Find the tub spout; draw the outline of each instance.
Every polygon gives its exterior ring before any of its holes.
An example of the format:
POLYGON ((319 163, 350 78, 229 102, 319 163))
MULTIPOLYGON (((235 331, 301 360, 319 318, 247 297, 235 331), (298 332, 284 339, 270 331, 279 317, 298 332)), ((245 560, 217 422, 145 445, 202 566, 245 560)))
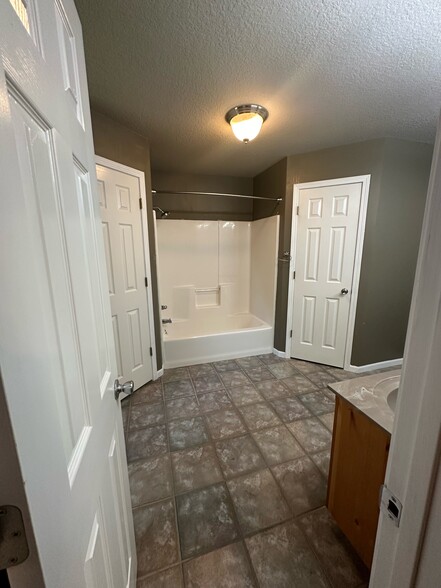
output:
POLYGON ((162 324, 170 324, 172 323, 172 319, 170 318, 164 318, 166 319, 162 319, 162 324))

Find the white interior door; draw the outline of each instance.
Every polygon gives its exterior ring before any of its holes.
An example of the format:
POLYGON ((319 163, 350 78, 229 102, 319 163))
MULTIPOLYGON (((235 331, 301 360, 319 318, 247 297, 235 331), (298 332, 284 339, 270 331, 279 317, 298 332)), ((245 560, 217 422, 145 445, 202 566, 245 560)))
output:
POLYGON ((114 169, 106 165, 99 163, 96 168, 98 184, 98 192, 102 221, 102 226, 106 257, 110 301, 117 362, 118 377, 127 380, 133 380, 137 389, 152 379, 153 374, 152 363, 152 353, 148 307, 147 290, 148 284, 144 251, 143 232, 140 202, 141 198, 140 176, 114 169))
POLYGON ((2 298, 0 309, 0 363, 6 399, 43 575, 46 588, 120 587, 135 586, 136 558, 120 406, 113 394, 116 367, 96 180, 81 30, 73 0, 0 1, 0 203, 2 298))
POLYGON ((296 244, 291 353, 292 357, 339 367, 344 367, 344 361, 354 267, 362 189, 362 182, 356 182, 300 188, 296 244))

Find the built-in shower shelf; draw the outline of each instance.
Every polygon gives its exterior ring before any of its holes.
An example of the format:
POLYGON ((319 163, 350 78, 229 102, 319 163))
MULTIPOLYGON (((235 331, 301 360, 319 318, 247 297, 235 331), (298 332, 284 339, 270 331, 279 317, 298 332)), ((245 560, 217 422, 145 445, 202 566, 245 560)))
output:
POLYGON ((195 289, 195 300, 196 308, 215 307, 220 305, 220 286, 212 288, 205 288, 195 289))

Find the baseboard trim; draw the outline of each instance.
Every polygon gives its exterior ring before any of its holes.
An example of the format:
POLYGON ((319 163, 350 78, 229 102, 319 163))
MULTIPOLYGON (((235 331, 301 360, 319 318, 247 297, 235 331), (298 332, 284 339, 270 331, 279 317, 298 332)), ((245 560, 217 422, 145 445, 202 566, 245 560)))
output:
POLYGON ((154 381, 158 379, 164 375, 164 367, 160 368, 162 369, 156 370, 153 375, 153 379, 154 381))
POLYGON ((403 362, 403 358, 398 358, 400 359, 389 360, 361 366, 355 366, 351 365, 345 369, 348 371, 355 373, 362 373, 373 370, 380 369, 391 368, 401 366, 403 362))
POLYGON ((272 351, 274 355, 281 358, 285 358, 289 359, 290 357, 289 353, 285 352, 287 351, 282 351, 278 350, 275 348, 274 347, 272 351))

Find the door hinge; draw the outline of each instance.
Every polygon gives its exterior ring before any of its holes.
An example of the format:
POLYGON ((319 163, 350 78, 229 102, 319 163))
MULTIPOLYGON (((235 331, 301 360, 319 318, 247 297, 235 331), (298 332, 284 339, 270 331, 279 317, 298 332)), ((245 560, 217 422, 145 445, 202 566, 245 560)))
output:
POLYGON ((293 278, 295 281, 296 275, 296 271, 293 271, 293 278))
POLYGON ((296 215, 299 215, 299 204, 296 208, 296 215))
POLYGON ((18 507, 10 505, 0 506, 0 570, 18 565, 27 559, 29 554, 29 550, 21 511, 18 507))
POLYGON ((150 348, 150 355, 152 358, 153 355, 153 351, 151 346, 150 348))
POLYGON ((148 279, 149 278, 145 277, 145 287, 148 287, 148 279))
POLYGON ((290 338, 292 338, 293 331, 291 329, 290 332, 290 338))
POLYGON ((143 207, 142 203, 142 199, 140 196, 139 201, 139 208, 142 209, 143 207))

